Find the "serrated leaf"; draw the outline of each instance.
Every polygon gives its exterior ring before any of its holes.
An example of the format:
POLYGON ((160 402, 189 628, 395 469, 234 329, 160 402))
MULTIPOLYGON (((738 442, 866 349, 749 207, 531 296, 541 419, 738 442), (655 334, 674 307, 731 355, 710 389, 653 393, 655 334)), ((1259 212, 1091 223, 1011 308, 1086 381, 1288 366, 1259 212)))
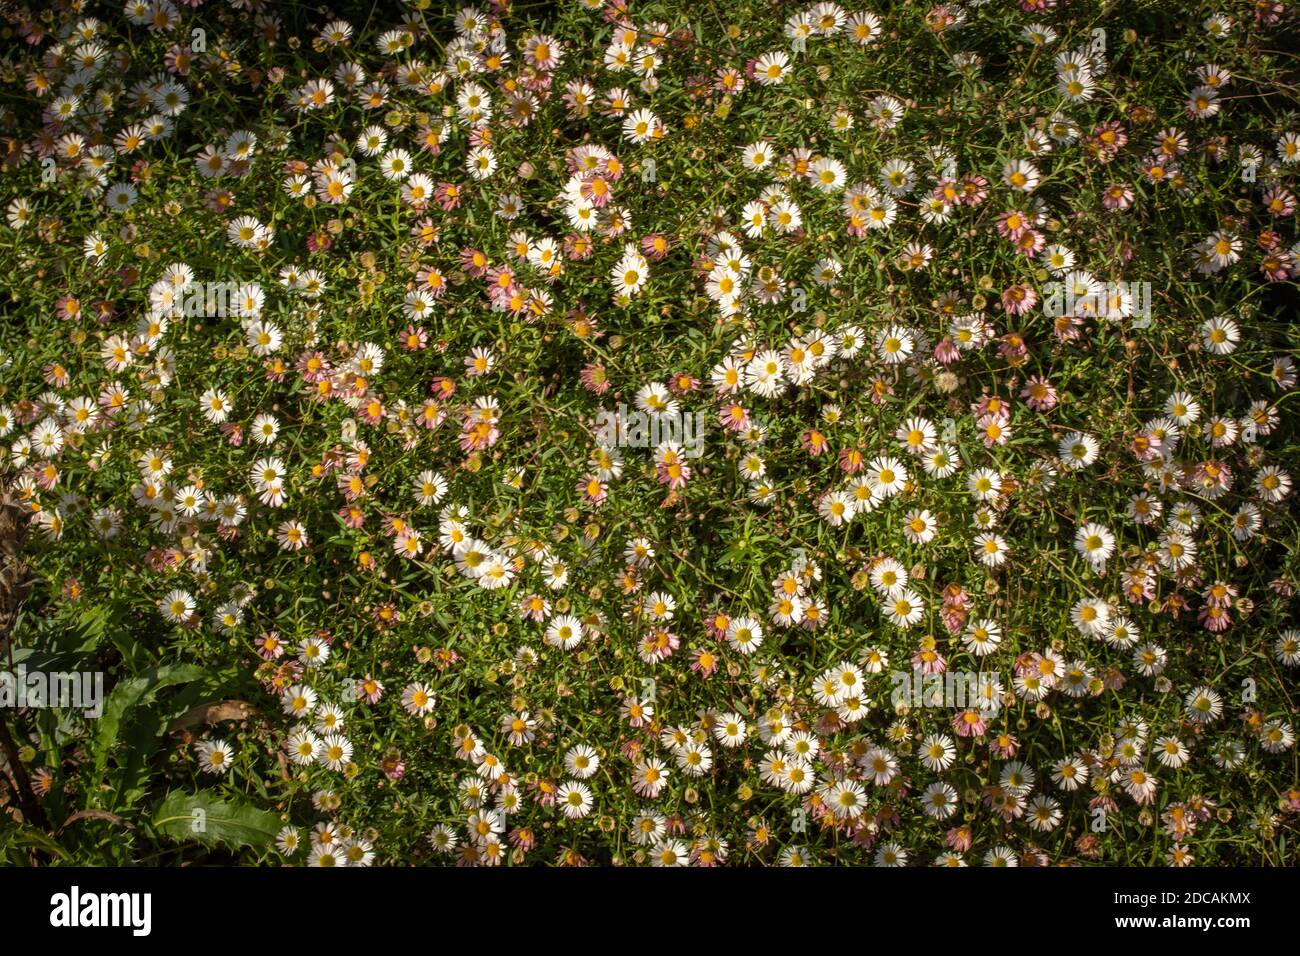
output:
POLYGON ((174 790, 159 804, 154 813, 153 825, 157 832, 178 841, 194 841, 211 847, 222 842, 230 848, 267 846, 274 840, 280 828, 280 821, 277 815, 242 802, 223 798, 212 791, 201 791, 191 794, 174 790))

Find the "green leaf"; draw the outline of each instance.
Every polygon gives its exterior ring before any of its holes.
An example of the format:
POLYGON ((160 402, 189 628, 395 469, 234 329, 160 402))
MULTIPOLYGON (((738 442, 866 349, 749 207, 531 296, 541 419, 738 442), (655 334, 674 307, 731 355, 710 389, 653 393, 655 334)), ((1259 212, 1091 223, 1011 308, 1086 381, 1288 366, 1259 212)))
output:
POLYGON ((191 794, 175 791, 162 800, 154 812, 153 826, 160 833, 178 841, 194 841, 210 846, 223 843, 232 848, 267 846, 274 840, 280 828, 278 815, 241 802, 224 799, 212 791, 201 791, 191 794))
POLYGON ((195 702, 211 695, 205 693, 204 687, 196 683, 187 687, 168 701, 168 706, 151 708, 138 714, 122 732, 121 742, 126 754, 117 762, 118 766, 105 777, 111 786, 113 796, 111 802, 115 809, 120 811, 133 806, 144 797, 150 769, 150 763, 158 749, 160 739, 173 714, 182 712, 195 702))
POLYGON ((68 860, 68 853, 46 834, 28 824, 0 830, 0 858, 13 865, 27 865, 24 857, 10 858, 8 851, 12 848, 42 851, 59 860, 68 860))
POLYGON ((158 691, 169 686, 193 682, 206 675, 203 668, 193 665, 170 665, 159 668, 151 668, 142 675, 121 681, 108 696, 98 723, 98 731, 90 749, 95 779, 102 779, 110 757, 118 744, 124 721, 129 711, 138 706, 152 701, 158 691))

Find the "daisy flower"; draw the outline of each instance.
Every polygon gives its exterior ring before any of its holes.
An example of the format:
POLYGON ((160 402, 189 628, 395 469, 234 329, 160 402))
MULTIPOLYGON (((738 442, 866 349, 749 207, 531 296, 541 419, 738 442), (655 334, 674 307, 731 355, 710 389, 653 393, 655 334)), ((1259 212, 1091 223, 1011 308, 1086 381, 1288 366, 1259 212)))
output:
POLYGON ((200 768, 204 773, 217 776, 223 775, 229 772, 233 762, 234 752, 232 747, 224 740, 206 740, 199 742, 196 746, 200 768))

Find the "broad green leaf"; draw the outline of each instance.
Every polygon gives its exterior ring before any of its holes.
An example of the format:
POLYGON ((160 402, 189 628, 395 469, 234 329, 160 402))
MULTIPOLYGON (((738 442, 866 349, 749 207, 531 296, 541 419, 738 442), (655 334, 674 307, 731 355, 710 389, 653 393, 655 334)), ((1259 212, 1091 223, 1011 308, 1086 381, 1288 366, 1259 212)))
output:
POLYGON ((211 791, 201 791, 191 794, 174 790, 159 804, 154 813, 153 826, 160 833, 178 841, 195 841, 211 847, 221 842, 230 847, 264 847, 273 841, 281 826, 277 815, 242 802, 224 798, 211 791))
POLYGON ((175 685, 193 682, 206 675, 204 669, 195 665, 169 665, 158 668, 152 668, 141 675, 121 681, 107 697, 102 714, 97 723, 97 732, 90 749, 95 779, 102 779, 110 757, 118 744, 124 721, 129 711, 138 706, 152 701, 159 690, 175 685))

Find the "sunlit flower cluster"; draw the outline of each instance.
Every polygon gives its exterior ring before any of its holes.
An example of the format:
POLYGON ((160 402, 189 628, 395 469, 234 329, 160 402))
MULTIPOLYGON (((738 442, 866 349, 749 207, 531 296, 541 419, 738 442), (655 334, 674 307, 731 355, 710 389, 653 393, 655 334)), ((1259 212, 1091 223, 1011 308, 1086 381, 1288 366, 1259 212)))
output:
POLYGON ((322 866, 400 863, 1035 865, 1091 861, 1177 865, 1293 859, 1300 788, 1295 769, 1295 384, 1296 197, 1300 124, 1261 98, 1292 101, 1298 77, 1275 58, 1274 33, 1295 14, 1280 2, 1176 11, 1152 34, 1114 5, 943 3, 880 14, 837 4, 742 4, 718 22, 644 18, 628 0, 570 1, 539 24, 500 5, 378 7, 370 19, 250 2, 132 0, 119 8, 7 14, 19 42, 0 65, 9 92, 0 149, 5 284, 26 334, 6 338, 0 410, 4 487, 26 514, 41 617, 18 635, 35 646, 97 613, 119 687, 164 663, 215 700, 247 696, 256 715, 190 724, 126 804, 97 802, 103 770, 76 745, 94 726, 34 738, 30 761, 78 808, 130 815, 171 790, 206 791, 285 816, 248 857, 322 866))

